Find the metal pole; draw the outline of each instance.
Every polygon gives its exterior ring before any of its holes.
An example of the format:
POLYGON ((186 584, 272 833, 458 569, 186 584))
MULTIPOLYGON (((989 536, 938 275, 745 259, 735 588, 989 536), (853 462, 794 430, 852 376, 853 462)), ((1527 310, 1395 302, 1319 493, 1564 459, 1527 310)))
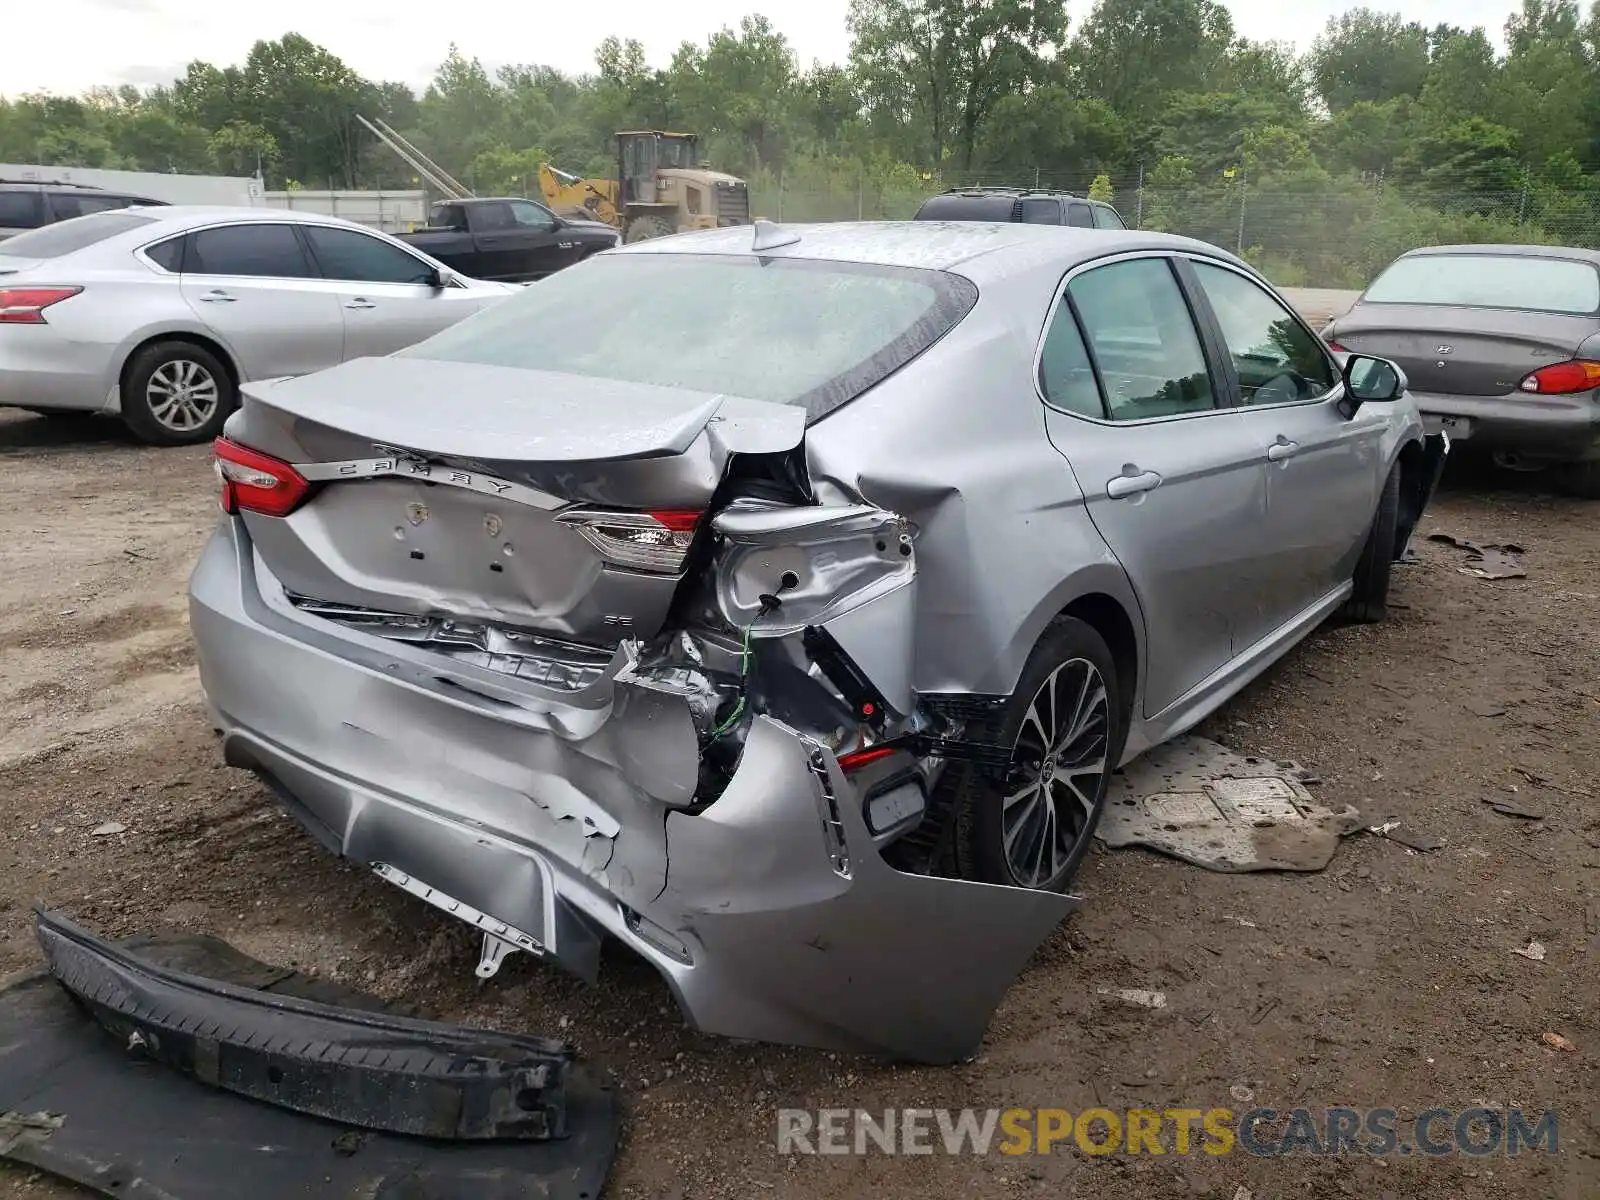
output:
POLYGON ((1144 177, 1144 164, 1142 160, 1139 164, 1136 197, 1136 218, 1135 222, 1136 228, 1143 229, 1144 177))
POLYGON ((778 172, 777 181, 777 201, 776 222, 781 223, 783 219, 783 205, 784 183, 783 169, 780 167, 778 172))
POLYGON ((858 191, 857 218, 858 222, 864 219, 864 164, 858 176, 858 191))
POLYGON ((1525 165, 1517 212, 1517 225, 1522 225, 1524 221, 1529 181, 1529 173, 1526 165, 1525 165))
POLYGON ((1245 201, 1247 178, 1241 168, 1240 187, 1240 202, 1236 254, 1242 257, 1243 249, 1245 218, 1245 201))

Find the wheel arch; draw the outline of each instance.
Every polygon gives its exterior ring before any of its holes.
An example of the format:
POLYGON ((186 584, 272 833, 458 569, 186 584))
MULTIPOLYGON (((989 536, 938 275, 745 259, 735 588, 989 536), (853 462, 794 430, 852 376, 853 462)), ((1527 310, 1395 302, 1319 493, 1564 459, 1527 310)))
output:
POLYGON ((1116 664, 1119 685, 1132 722, 1136 725, 1141 711, 1138 698, 1142 693, 1146 660, 1143 616, 1129 580, 1120 565, 1113 561, 1096 563, 1070 577, 1043 596, 1017 628, 1002 651, 984 692, 1008 696, 1015 688, 1027 658, 1052 622, 1062 617, 1072 617, 1088 623, 1104 638, 1116 664))
POLYGON ((164 342, 183 342, 193 344, 206 350, 217 358, 229 375, 229 380, 236 393, 242 381, 238 366, 229 350, 220 342, 211 336, 184 329, 173 329, 148 334, 127 349, 118 368, 117 380, 119 403, 123 391, 126 387, 132 363, 142 351, 153 345, 164 342))

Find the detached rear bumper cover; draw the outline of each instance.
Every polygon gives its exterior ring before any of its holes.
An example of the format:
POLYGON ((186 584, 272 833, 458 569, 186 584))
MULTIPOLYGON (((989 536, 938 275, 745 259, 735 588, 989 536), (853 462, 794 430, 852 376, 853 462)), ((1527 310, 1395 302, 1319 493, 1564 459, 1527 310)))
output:
POLYGON ((50 970, 120 1042, 210 1085, 293 1110, 370 1129, 441 1139, 559 1138, 566 1135, 565 1085, 574 1052, 564 1043, 458 1027, 275 995, 163 968, 93 936, 58 914, 40 911, 36 932, 50 970))
MULTIPOLYGON (((661 743, 672 716, 657 705, 610 703, 613 686, 562 698, 525 688, 513 699, 426 669, 397 645, 343 637, 320 646, 313 621, 267 603, 273 585, 237 523, 225 521, 202 555, 191 582, 191 616, 205 689, 230 762, 260 771, 299 820, 328 846, 518 947, 547 953, 584 978, 594 978, 602 930, 628 943, 662 972, 692 1026, 709 1033, 950 1062, 975 1052, 994 1009, 1036 946, 1079 902, 1071 897, 904 874, 883 863, 865 823, 859 797, 828 749, 766 716, 753 723, 738 770, 719 799, 698 815, 679 811, 659 798, 635 746, 661 743), (290 678, 310 704, 287 705, 272 678, 290 678)), ((682 768, 650 754, 669 776, 682 768)), ((676 754, 695 754, 692 738, 676 754)))

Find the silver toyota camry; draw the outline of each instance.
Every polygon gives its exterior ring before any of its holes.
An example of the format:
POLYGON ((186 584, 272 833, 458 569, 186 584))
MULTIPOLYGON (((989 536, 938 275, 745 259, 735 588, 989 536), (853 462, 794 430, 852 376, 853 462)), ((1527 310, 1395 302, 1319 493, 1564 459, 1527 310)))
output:
POLYGON ((783 228, 764 223, 640 243, 587 261, 412 348, 296 379, 248 385, 215 450, 224 514, 191 579, 191 616, 204 688, 230 764, 253 769, 324 845, 483 931, 481 977, 521 950, 593 978, 607 934, 659 968, 695 1027, 728 1035, 947 1060, 971 1053, 1016 971, 1077 900, 1069 894, 1118 764, 1196 723, 1328 617, 1380 619, 1390 577, 1442 464, 1394 365, 1365 355, 1336 356, 1250 267, 1215 247, 1167 235, 982 223, 846 224, 783 228))
POLYGON ((421 340, 521 288, 508 284, 467 279, 389 236, 336 218, 268 209, 164 206, 129 208, 72 219, 0 241, 0 406, 26 407, 46 415, 116 414, 144 441, 164 445, 209 441, 236 406, 241 383, 320 370, 350 359, 389 353, 421 340))

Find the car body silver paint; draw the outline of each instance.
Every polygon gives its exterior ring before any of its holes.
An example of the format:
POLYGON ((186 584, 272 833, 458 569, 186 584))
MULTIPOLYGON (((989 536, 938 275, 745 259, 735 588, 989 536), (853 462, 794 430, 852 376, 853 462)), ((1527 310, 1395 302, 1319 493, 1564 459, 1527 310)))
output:
POLYGON ((365 866, 380 863, 539 939, 545 951, 581 977, 594 979, 601 929, 616 935, 662 970, 692 1025, 723 1034, 948 1061, 974 1052, 994 1007, 1039 940, 1078 904, 1072 897, 902 874, 877 858, 853 788, 821 746, 765 717, 756 721, 735 779, 705 817, 676 814, 594 758, 598 734, 578 747, 554 731, 561 722, 533 723, 533 694, 516 706, 449 689, 378 654, 359 664, 277 624, 264 601, 243 523, 226 518, 194 569, 190 607, 203 685, 232 763, 264 772, 298 819, 330 848, 365 866), (835 811, 850 855, 847 875, 835 870, 824 839, 822 777, 839 802, 835 811), (627 909, 686 944, 691 962, 673 957, 629 925, 627 909), (304 702, 291 709, 261 684, 268 678, 294 678, 304 702), (885 938, 906 953, 885 955, 885 938))
MULTIPOLYGON (((359 862, 380 861, 518 929, 544 931, 555 959, 591 978, 599 929, 612 932, 659 968, 692 1024, 711 1032, 944 1061, 972 1052, 997 1001, 1034 946, 1076 901, 1053 895, 911 875, 893 869, 876 853, 859 794, 820 735, 757 715, 726 790, 698 811, 683 811, 696 717, 718 699, 688 672, 650 675, 627 637, 594 685, 566 692, 309 617, 273 591, 297 550, 272 539, 292 523, 252 515, 224 521, 193 574, 191 609, 206 696, 234 760, 266 772, 314 833, 359 862)), ((1237 647, 1225 661, 1148 714, 1141 701, 1152 675, 1150 613, 1089 511, 1107 480, 1079 478, 1072 427, 1046 432, 1052 417, 1033 389, 1035 351, 1064 275, 1087 260, 1150 250, 1237 259, 1189 240, 1114 231, 923 225, 806 228, 777 254, 913 263, 961 271, 981 292, 968 317, 919 358, 804 432, 811 488, 823 506, 867 508, 913 533, 913 581, 833 616, 827 626, 880 687, 904 694, 1007 694, 1044 627, 1071 603, 1092 596, 1118 604, 1131 621, 1139 663, 1127 757, 1199 720, 1297 641, 1351 592, 1347 579, 1237 647)), ((463 453, 506 446, 454 425, 438 439, 464 461, 444 463, 491 476, 586 501, 624 505, 710 495, 733 445, 771 453, 799 443, 770 411, 703 404, 690 392, 648 430, 617 435, 643 457, 596 461, 603 439, 571 429, 573 461, 550 466, 463 453), (683 453, 652 456, 645 445, 684 444, 683 453)), ((411 404, 403 421, 386 427, 382 392, 344 401, 352 418, 248 404, 229 424, 244 442, 293 462, 346 461, 386 444, 425 440, 426 412, 411 404)), ((1406 443, 1422 436, 1414 404, 1371 405, 1384 427, 1370 458, 1373 492, 1406 443)), ((649 241, 615 253, 737 253, 748 229, 649 241)), ((1195 556, 1249 558, 1254 527, 1199 530, 1195 556)), ((835 513, 767 518, 728 512, 723 525, 818 521, 824 534, 835 513)), ((806 555, 804 537, 773 550, 772 569, 791 551, 806 555)), ((532 411, 517 418, 515 436, 538 435, 532 411)), ((458 597, 434 588, 422 604, 454 604, 458 597)), ((1337 561, 1354 563, 1359 537, 1337 561)))

